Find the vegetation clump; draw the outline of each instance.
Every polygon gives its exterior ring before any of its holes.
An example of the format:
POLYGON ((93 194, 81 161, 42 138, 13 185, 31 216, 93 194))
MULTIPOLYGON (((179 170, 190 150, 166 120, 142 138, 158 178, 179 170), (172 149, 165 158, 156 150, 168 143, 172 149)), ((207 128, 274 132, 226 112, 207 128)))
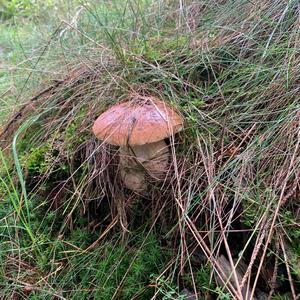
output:
MULTIPOLYGON (((15 113, 5 117, 0 133, 1 160, 0 175, 0 237, 1 241, 0 298, 57 299, 185 299, 190 296, 209 299, 296 299, 300 293, 299 236, 299 74, 299 1, 264 1, 258 4, 247 1, 218 1, 203 3, 195 1, 176 2, 128 1, 126 5, 118 1, 106 3, 81 3, 70 19, 59 23, 42 49, 33 49, 38 59, 33 58, 28 77, 16 81, 17 97, 12 86, 5 86, 4 98, 7 103, 18 103, 15 113), (150 181, 147 193, 141 194, 124 186, 120 169, 120 148, 98 140, 92 133, 92 125, 98 116, 116 103, 123 102, 129 93, 161 99, 181 112, 186 122, 183 132, 163 140, 172 154, 164 181, 150 181)), ((26 46, 23 54, 28 59, 26 46)))

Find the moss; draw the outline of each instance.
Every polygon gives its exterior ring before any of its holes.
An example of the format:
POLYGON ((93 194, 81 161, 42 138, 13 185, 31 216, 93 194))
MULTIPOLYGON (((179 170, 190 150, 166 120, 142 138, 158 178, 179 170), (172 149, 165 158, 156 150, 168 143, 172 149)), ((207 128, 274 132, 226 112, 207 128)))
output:
POLYGON ((190 288, 193 289, 193 278, 194 280, 196 285, 199 290, 204 293, 209 292, 207 291, 212 290, 216 287, 215 286, 213 282, 211 282, 211 267, 208 265, 202 265, 197 269, 193 275, 193 277, 189 274, 184 275, 183 280, 184 284, 190 288))
POLYGON ((157 278, 154 276, 152 276, 152 284, 156 286, 157 290, 159 291, 159 296, 163 296, 162 300, 163 299, 171 299, 182 300, 186 299, 186 295, 181 295, 179 289, 178 285, 171 280, 167 278, 164 276, 160 276, 157 278))
POLYGON ((46 156, 49 150, 49 146, 48 144, 44 144, 40 146, 31 150, 28 154, 23 156, 21 159, 21 165, 30 172, 32 173, 36 173, 43 174, 45 173, 47 169, 46 156))
POLYGON ((88 137, 86 133, 82 132, 82 127, 83 125, 86 121, 86 117, 88 113, 88 107, 85 105, 83 105, 76 114, 73 118, 71 122, 67 125, 65 129, 61 134, 61 138, 63 141, 63 147, 65 148, 66 152, 70 154, 74 153, 79 145, 85 142, 88 137))
MULTIPOLYGON (((109 242, 102 244, 100 248, 90 254, 75 256, 68 259, 68 265, 74 267, 68 268, 61 272, 58 278, 58 284, 63 289, 67 289, 71 287, 73 290, 72 295, 67 295, 73 299, 89 299, 93 298, 106 300, 111 299, 115 292, 118 299, 131 299, 138 295, 140 299, 150 299, 153 295, 154 291, 148 286, 152 274, 159 274, 162 268, 165 257, 155 236, 151 235, 143 245, 138 240, 133 248, 133 246, 129 248, 124 245, 119 245, 109 242), (90 290, 87 294, 83 293, 84 290, 90 290)), ((81 241, 85 237, 81 235, 79 238, 81 241)), ((74 244, 74 236, 70 242, 74 244)))

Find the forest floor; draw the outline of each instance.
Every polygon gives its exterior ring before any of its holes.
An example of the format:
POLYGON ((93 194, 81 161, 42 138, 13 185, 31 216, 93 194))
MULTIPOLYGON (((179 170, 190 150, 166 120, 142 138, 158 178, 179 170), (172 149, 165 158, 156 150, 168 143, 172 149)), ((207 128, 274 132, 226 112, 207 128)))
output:
POLYGON ((4 15, 0 30, 0 299, 7 299, 238 299, 298 299, 300 294, 300 129, 300 6, 297 0, 225 1, 154 1, 148 0, 68 2, 52 0, 43 6, 27 6, 4 15), (118 148, 96 138, 92 131, 94 120, 113 104, 130 99, 134 93, 138 97, 154 97, 166 102, 180 113, 184 120, 184 129, 166 140, 171 155, 164 181, 149 180, 146 193, 137 193, 126 188, 121 180, 118 148))

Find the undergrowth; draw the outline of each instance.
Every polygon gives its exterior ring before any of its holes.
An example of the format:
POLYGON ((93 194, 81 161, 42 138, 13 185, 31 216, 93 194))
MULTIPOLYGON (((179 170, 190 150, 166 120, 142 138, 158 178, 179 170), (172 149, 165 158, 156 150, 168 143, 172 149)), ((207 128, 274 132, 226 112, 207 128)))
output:
MULTIPOLYGON (((300 293, 299 204, 299 4, 295 1, 265 1, 258 2, 238 1, 213 1, 205 3, 194 1, 111 1, 107 3, 79 2, 69 10, 62 6, 61 15, 44 20, 37 16, 38 24, 22 18, 18 21, 47 33, 45 40, 37 31, 29 40, 18 36, 18 47, 13 43, 2 55, 16 70, 10 73, 8 68, 0 73, 0 85, 3 89, 2 128, 0 132, 1 158, 0 179, 0 235, 1 239, 0 298, 8 299, 187 299, 190 295, 199 299, 296 299, 300 293), (91 131, 94 120, 110 106, 120 101, 129 100, 132 94, 160 98, 176 108, 185 119, 184 130, 167 141, 172 154, 169 171, 164 183, 150 182, 146 195, 139 195, 125 188, 119 174, 119 149, 95 138, 91 131)), ((18 24, 4 24, 7 36, 22 31, 18 24)))

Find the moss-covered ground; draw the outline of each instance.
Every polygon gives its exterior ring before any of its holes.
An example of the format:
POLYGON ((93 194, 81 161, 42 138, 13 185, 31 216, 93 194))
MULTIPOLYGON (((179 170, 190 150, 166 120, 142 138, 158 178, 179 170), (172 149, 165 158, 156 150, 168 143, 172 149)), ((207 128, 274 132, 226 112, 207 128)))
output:
POLYGON ((299 1, 150 1, 49 1, 43 5, 29 1, 0 1, 0 203, 0 299, 298 299, 300 291, 300 185, 300 116, 299 1), (177 109, 185 120, 184 130, 167 141, 172 154, 169 171, 164 182, 151 181, 146 195, 139 195, 125 188, 119 174, 119 149, 96 139, 90 129, 98 115, 117 102, 131 99, 132 93, 156 97, 177 109))

